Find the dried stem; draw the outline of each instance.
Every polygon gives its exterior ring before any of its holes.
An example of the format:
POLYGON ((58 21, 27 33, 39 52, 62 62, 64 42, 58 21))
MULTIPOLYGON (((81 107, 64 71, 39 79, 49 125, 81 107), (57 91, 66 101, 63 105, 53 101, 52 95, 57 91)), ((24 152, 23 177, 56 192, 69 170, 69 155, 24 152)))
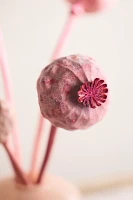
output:
MULTIPOLYGON (((12 107, 14 107, 14 103, 13 90, 12 84, 11 77, 9 70, 8 64, 7 57, 4 44, 3 35, 1 29, 0 31, 0 66, 3 77, 4 84, 5 90, 6 100, 10 102, 12 105, 12 107)), ((18 160, 19 160, 20 162, 21 158, 20 143, 18 135, 18 128, 17 119, 15 118, 13 126, 14 126, 13 129, 14 129, 13 131, 14 135, 13 133, 15 150, 15 154, 18 160)))
POLYGON ((8 155, 10 160, 15 173, 17 179, 21 184, 28 185, 29 184, 29 180, 28 179, 19 165, 19 164, 15 158, 8 145, 6 142, 3 142, 3 145, 8 155))
POLYGON ((52 150, 53 144, 54 143, 57 130, 57 127, 53 126, 51 126, 50 134, 47 147, 45 156, 44 157, 44 158, 41 169, 39 173, 39 175, 37 179, 36 183, 39 184, 42 182, 44 173, 46 169, 49 159, 50 155, 52 150))
MULTIPOLYGON (((32 159, 31 168, 31 174, 35 175, 34 174, 37 170, 37 159, 39 158, 40 146, 44 132, 44 124, 45 120, 41 114, 40 113, 39 123, 37 132, 35 142, 33 155, 32 159)), ((58 58, 65 43, 69 35, 76 18, 75 14, 71 12, 69 15, 67 22, 60 37, 51 59, 52 60, 58 58)))

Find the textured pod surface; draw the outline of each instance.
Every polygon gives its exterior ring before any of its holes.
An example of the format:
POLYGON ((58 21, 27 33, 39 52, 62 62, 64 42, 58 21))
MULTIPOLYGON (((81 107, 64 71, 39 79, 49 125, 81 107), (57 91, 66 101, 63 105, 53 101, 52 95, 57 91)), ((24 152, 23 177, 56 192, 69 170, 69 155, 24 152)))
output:
POLYGON ((13 121, 12 117, 13 117, 12 115, 10 106, 6 103, 8 102, 0 101, 0 142, 4 142, 6 139, 8 135, 12 130, 13 125, 13 121))
POLYGON ((86 12, 93 12, 102 11, 110 9, 116 4, 118 0, 68 0, 70 3, 75 4, 80 3, 81 7, 83 7, 86 12))
POLYGON ((96 123, 101 120, 104 116, 107 110, 108 106, 108 101, 107 92, 108 94, 107 84, 104 83, 105 79, 101 71, 97 66, 94 60, 91 58, 78 55, 71 55, 71 56, 60 58, 56 60, 49 65, 43 69, 37 82, 37 86, 38 96, 40 108, 42 115, 46 118, 55 126, 63 128, 68 130, 85 129, 96 123), (95 81, 100 80, 97 82, 95 81))

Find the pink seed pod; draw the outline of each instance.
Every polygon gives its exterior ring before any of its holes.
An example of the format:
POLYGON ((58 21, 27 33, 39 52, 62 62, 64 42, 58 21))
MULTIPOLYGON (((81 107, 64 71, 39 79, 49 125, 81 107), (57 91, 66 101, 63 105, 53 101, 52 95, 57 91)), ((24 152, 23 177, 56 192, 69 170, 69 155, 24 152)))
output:
POLYGON ((11 133, 13 125, 12 113, 10 107, 7 102, 3 101, 0 101, 0 143, 5 142, 9 134, 10 133, 11 133))
POLYGON ((84 9, 85 12, 96 12, 108 10, 112 8, 113 8, 113 7, 117 2, 119 0, 66 0, 68 1, 72 4, 75 5, 75 10, 78 5, 78 10, 79 8, 79 4, 80 6, 80 7, 84 9))
POLYGON ((79 55, 71 55, 71 56, 60 58, 54 61, 49 65, 43 69, 37 82, 37 86, 38 96, 40 108, 42 115, 46 118, 55 126, 63 128, 68 130, 85 129, 95 124, 101 120, 104 116, 107 110, 108 106, 108 90, 107 85, 105 79, 100 70, 97 66, 94 60, 91 58, 79 55))

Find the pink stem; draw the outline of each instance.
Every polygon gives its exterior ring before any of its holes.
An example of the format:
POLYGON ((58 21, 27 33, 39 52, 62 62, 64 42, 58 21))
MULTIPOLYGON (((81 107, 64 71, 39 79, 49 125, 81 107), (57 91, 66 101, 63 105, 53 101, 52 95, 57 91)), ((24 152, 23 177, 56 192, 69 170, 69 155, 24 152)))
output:
POLYGON ((7 143, 5 142, 4 141, 3 145, 9 157, 15 173, 16 175, 16 177, 21 184, 28 185, 29 184, 29 180, 28 179, 22 170, 14 156, 11 151, 7 143))
MULTIPOLYGON (((65 26, 61 35, 58 42, 53 54, 51 60, 57 59, 58 58, 65 43, 70 33, 70 29, 71 30, 73 25, 75 21, 76 15, 71 12, 69 15, 67 22, 65 25, 65 26)), ((40 146, 44 132, 44 124, 45 120, 42 115, 40 115, 38 131, 36 137, 35 142, 33 155, 32 159, 31 174, 33 174, 34 176, 34 174, 37 170, 37 159, 39 158, 40 146)))
MULTIPOLYGON (((5 93, 7 101, 8 101, 12 104, 14 104, 13 91, 12 83, 11 78, 11 76, 9 70, 7 58, 4 44, 3 35, 1 29, 0 31, 0 64, 1 70, 3 77, 4 85, 5 89, 5 93)), ((14 132, 13 136, 15 148, 15 154, 18 160, 19 159, 20 161, 20 142, 18 136, 18 130, 17 121, 15 117, 14 126, 14 132)))
POLYGON ((53 144, 54 143, 57 130, 57 127, 51 126, 50 134, 47 147, 45 156, 44 157, 44 158, 41 169, 39 173, 39 175, 37 179, 36 183, 39 184, 42 182, 44 173, 46 169, 49 159, 50 155, 52 150, 53 144))
POLYGON ((37 170, 37 161, 39 157, 40 148, 43 135, 43 133, 45 121, 41 115, 40 114, 39 124, 36 137, 35 139, 34 150, 32 160, 31 166, 31 170, 30 174, 33 179, 35 175, 37 170))

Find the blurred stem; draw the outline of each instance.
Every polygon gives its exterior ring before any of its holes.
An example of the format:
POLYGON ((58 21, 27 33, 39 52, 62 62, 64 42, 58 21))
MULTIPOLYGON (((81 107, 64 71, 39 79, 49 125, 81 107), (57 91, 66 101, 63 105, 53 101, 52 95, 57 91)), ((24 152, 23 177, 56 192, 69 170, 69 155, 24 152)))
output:
MULTIPOLYGON (((34 172, 35 174, 37 170, 37 166, 39 155, 41 143, 43 137, 44 131, 44 126, 45 120, 41 114, 40 115, 38 126, 38 128, 35 140, 34 148, 33 153, 31 167, 31 175, 35 176, 34 175, 34 172)), ((69 35, 73 26, 75 22, 75 19, 76 17, 74 13, 70 12, 68 19, 63 29, 63 31, 59 38, 59 41, 58 41, 53 54, 51 60, 57 59, 59 56, 69 35)), ((49 137, 51 137, 50 135, 49 137)))
POLYGON ((44 157, 41 169, 40 170, 39 175, 37 179, 36 183, 39 184, 42 182, 44 173, 46 169, 49 159, 49 158, 51 154, 52 149, 55 139, 55 138, 57 131, 57 127, 53 126, 51 126, 50 134, 47 147, 46 151, 46 155, 45 153, 44 157))
MULTIPOLYGON (((7 57, 5 49, 4 41, 3 36, 1 29, 0 30, 0 67, 2 74, 4 83, 5 91, 6 100, 11 103, 12 107, 14 107, 14 101, 13 88, 12 84, 11 75, 9 69, 7 57)), ((21 161, 21 157, 20 142, 18 132, 18 125, 16 117, 13 124, 13 139, 14 143, 15 155, 19 161, 21 161)), ((7 141, 8 143, 10 142, 8 141, 7 141)))
POLYGON ((3 145, 8 155, 10 160, 15 173, 16 177, 21 184, 28 185, 29 184, 29 180, 28 179, 19 165, 19 164, 12 153, 7 143, 8 142, 3 142, 3 145))

